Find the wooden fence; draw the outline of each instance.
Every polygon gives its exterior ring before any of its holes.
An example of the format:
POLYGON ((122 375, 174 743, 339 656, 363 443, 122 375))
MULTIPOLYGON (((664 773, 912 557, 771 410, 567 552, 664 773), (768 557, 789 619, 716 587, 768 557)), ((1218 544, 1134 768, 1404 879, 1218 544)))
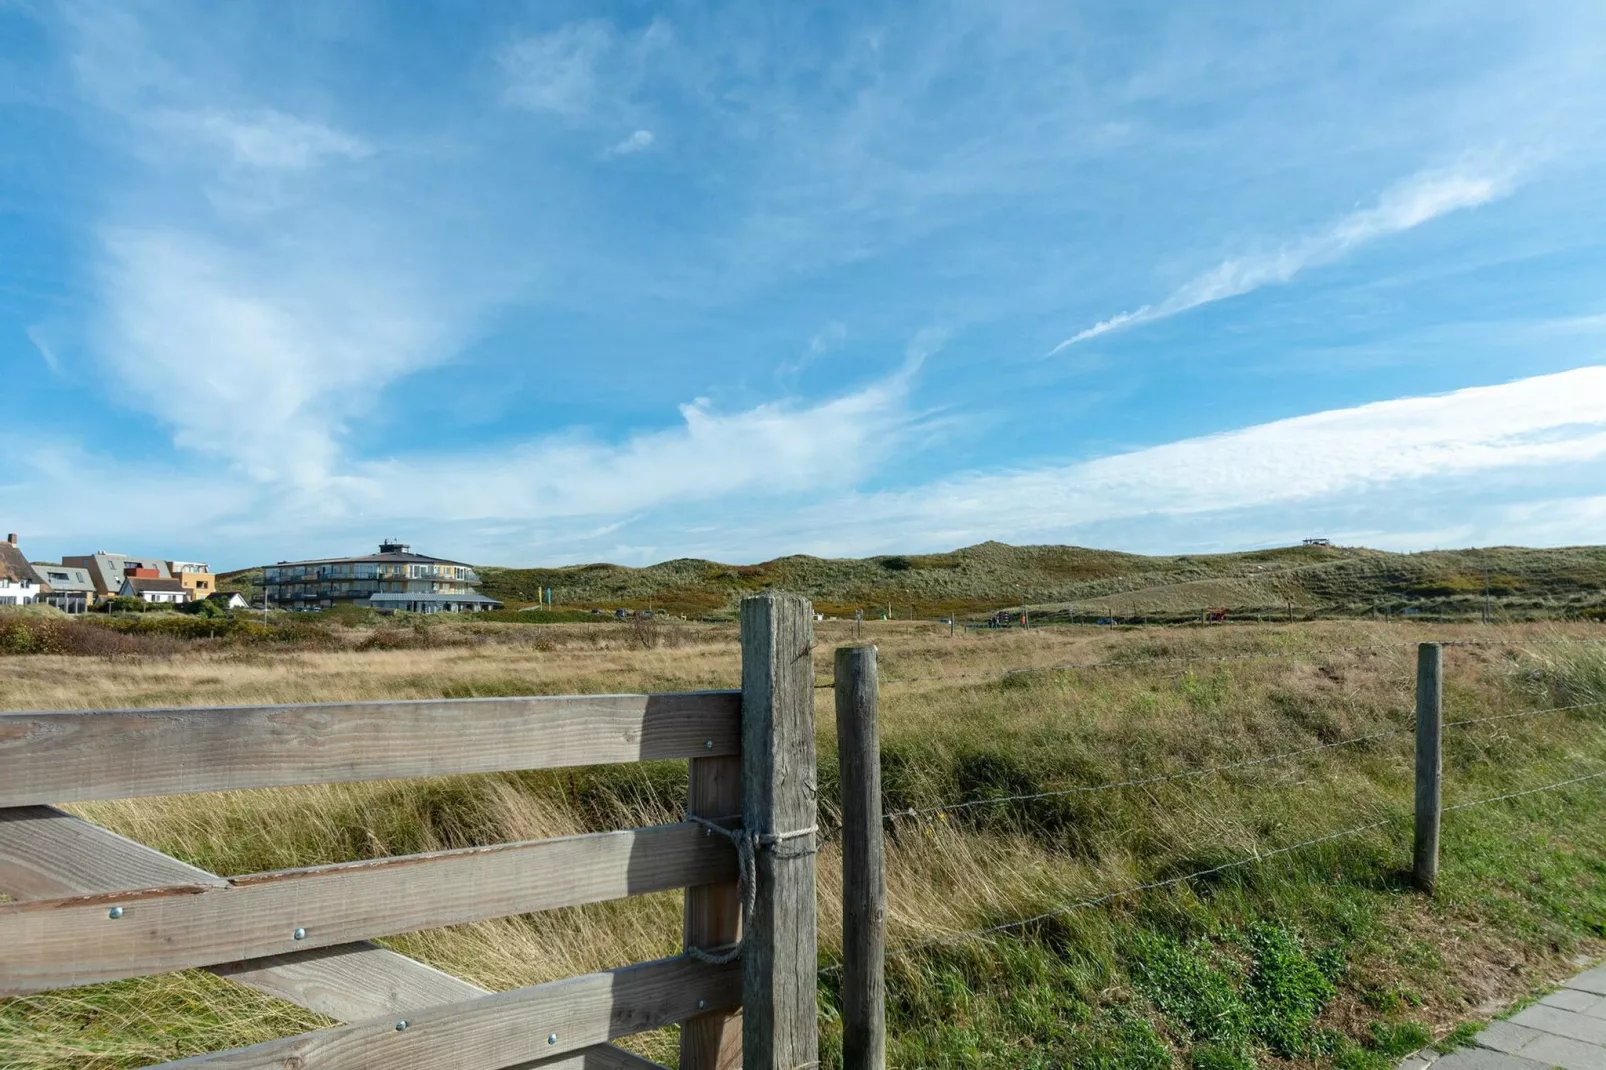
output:
POLYGON ((622 1036, 680 1023, 683 1070, 789 1070, 816 1066, 815 778, 811 605, 795 595, 765 594, 742 602, 742 690, 691 693, 0 714, 0 890, 15 901, 0 904, 0 995, 13 995, 199 967, 343 1021, 333 1028, 166 1064, 173 1067, 424 1070, 645 1070, 655 1065, 610 1044, 622 1036), (668 825, 231 877, 217 876, 106 831, 54 806, 84 800, 656 760, 689 759, 688 820, 668 825), (369 938, 685 887, 683 955, 495 994, 369 942, 369 938))

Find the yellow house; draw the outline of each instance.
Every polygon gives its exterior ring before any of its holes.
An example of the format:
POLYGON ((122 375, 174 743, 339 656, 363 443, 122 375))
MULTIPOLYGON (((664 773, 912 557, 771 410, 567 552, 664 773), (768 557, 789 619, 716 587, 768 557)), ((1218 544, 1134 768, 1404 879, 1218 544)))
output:
POLYGON ((167 561, 168 570, 173 579, 179 580, 189 593, 189 600, 193 602, 205 599, 217 591, 215 578, 207 563, 180 561, 167 561))

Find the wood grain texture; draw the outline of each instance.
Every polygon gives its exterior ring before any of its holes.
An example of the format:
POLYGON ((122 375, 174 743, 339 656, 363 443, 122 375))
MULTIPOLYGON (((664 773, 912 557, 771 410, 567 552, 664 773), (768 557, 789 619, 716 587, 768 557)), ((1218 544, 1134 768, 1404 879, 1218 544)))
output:
POLYGON ((886 894, 878 723, 878 682, 875 646, 839 647, 834 655, 834 690, 842 803, 843 961, 842 976, 843 1070, 885 1070, 885 989, 884 974, 886 894))
POLYGON ((713 691, 674 694, 468 699, 244 707, 0 713, 0 807, 150 795, 642 761, 739 754, 739 693, 713 691))
POLYGON ((1438 870, 1442 796, 1442 649, 1439 643, 1421 643, 1418 649, 1416 704, 1415 771, 1415 812, 1413 844, 1413 882, 1418 889, 1431 895, 1435 891, 1438 870))
POLYGON ((635 1054, 610 1045, 597 1045, 574 1053, 554 1058, 518 1064, 508 1070, 667 1070, 662 1066, 635 1054))
MULTIPOLYGON (((0 891, 23 901, 103 893, 159 885, 226 886, 225 880, 49 806, 0 810, 0 891)), ((417 961, 366 942, 355 942, 326 948, 210 967, 213 972, 337 1019, 351 1021, 465 999, 486 991, 417 961)))
POLYGON ((715 967, 678 957, 511 991, 427 1009, 408 1016, 403 1030, 390 1018, 341 1026, 239 1049, 202 1055, 164 1065, 173 1068, 213 1068, 217 1070, 367 1070, 492 1070, 529 1064, 544 1067, 564 1066, 551 1058, 593 1047, 625 1035, 668 1026, 697 1012, 699 1000, 711 1008, 730 1009, 739 1003, 741 984, 738 966, 715 967))
POLYGON ((0 809, 0 890, 18 900, 44 899, 157 886, 192 885, 199 887, 222 887, 228 881, 50 806, 27 806, 0 809))
POLYGON ((730 881, 736 876, 735 853, 726 839, 707 837, 701 827, 687 823, 236 877, 222 888, 191 884, 0 906, 0 994, 10 995, 289 953, 350 941, 695 885, 730 881))
POLYGON ((423 963, 366 942, 350 942, 324 948, 210 966, 213 973, 343 1021, 355 1021, 465 1000, 488 993, 485 989, 423 963))
MULTIPOLYGON (((812 605, 796 595, 768 592, 744 599, 741 605, 743 808, 744 828, 761 835, 794 833, 817 824, 817 788, 812 659, 812 605)), ((757 856, 757 900, 743 944, 743 1045, 746 1070, 793 1070, 818 1064, 816 985, 817 944, 815 836, 802 836, 760 849, 757 856)))
MULTIPOLYGON (((716 949, 733 944, 741 937, 741 896, 737 882, 687 888, 683 914, 683 946, 716 949)), ((682 1025, 680 1036, 680 1070, 739 1070, 743 1066, 740 1013, 710 1013, 691 1018, 682 1025)), ((688 812, 713 819, 741 814, 741 759, 723 757, 692 760, 689 764, 688 812)))

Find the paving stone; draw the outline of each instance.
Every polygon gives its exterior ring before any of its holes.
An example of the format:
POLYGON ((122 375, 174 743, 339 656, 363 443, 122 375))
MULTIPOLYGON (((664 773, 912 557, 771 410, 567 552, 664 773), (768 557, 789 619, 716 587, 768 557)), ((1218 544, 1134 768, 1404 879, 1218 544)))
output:
POLYGON ((1564 988, 1547 996, 1510 1019, 1491 1023, 1474 1037, 1472 1046, 1434 1060, 1427 1049, 1408 1057, 1399 1070, 1597 1070, 1606 1070, 1606 967, 1602 965, 1567 982, 1564 988))
POLYGON ((1588 1014, 1600 1008, 1606 1007, 1606 998, 1583 990, 1563 988, 1544 997, 1540 1002, 1543 1005, 1577 1013, 1588 1014))
POLYGON ((1544 1035, 1537 1030, 1516 1025, 1509 1021, 1497 1021, 1492 1023, 1476 1035, 1474 1042, 1477 1046, 1507 1053, 1516 1053, 1526 1045, 1544 1035))
POLYGON ((1523 1049, 1523 1058, 1533 1060, 1547 1067, 1561 1067, 1565 1070, 1606 1070, 1606 1048, 1566 1037, 1546 1034, 1523 1049))
POLYGON ((1432 1064, 1433 1070, 1551 1070, 1549 1064, 1522 1057, 1485 1049, 1471 1048, 1456 1051, 1444 1056, 1432 1064))
POLYGON ((1598 967, 1573 978, 1565 983, 1566 988, 1590 992, 1600 995, 1606 995, 1606 967, 1598 967))
POLYGON ((1606 1020, 1540 1004, 1528 1008, 1509 1020, 1513 1024, 1596 1045, 1606 1044, 1606 1020))

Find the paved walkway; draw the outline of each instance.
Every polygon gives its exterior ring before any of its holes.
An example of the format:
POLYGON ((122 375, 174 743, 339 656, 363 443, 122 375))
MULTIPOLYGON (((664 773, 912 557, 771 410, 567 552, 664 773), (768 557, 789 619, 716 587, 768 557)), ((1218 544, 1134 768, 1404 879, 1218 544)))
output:
POLYGON ((1476 1036, 1471 1047, 1440 1056, 1431 1051, 1406 1058, 1399 1070, 1421 1070, 1430 1066, 1437 1070, 1549 1070, 1557 1066, 1569 1070, 1606 1070, 1606 965, 1589 971, 1566 982, 1564 987, 1509 1019, 1493 1022, 1476 1036))

